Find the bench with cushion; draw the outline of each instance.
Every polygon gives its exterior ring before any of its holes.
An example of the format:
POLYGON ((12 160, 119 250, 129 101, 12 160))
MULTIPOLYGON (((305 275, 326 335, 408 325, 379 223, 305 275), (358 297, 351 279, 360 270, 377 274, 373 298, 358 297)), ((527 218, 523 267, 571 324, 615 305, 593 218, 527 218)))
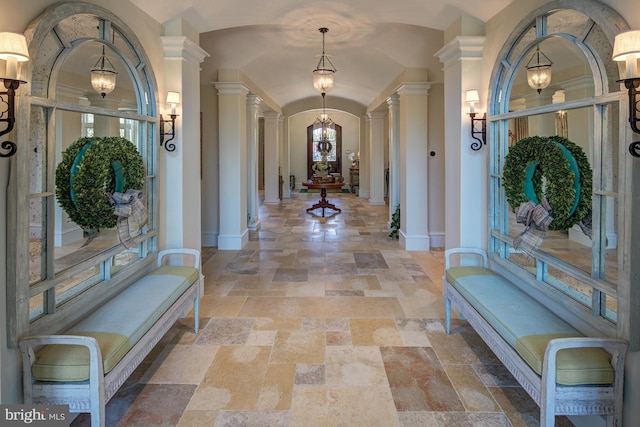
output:
POLYGON ((617 339, 586 337, 511 282, 490 269, 486 252, 476 248, 456 248, 445 251, 444 295, 445 299, 446 333, 450 334, 451 302, 457 307, 461 317, 466 319, 540 407, 540 426, 554 426, 555 415, 607 415, 607 426, 621 426, 624 360, 628 346, 626 342, 617 339), (450 259, 452 254, 475 254, 482 258, 482 266, 451 266, 450 259))
POLYGON ((200 255, 198 251, 189 249, 172 249, 163 251, 158 254, 157 268, 135 282, 62 334, 33 336, 22 338, 19 343, 23 359, 24 404, 68 404, 71 413, 91 412, 91 426, 105 426, 105 405, 168 330, 193 304, 194 312, 194 331, 198 333, 200 280, 200 255), (163 257, 173 254, 190 255, 194 260, 193 264, 180 266, 163 265, 163 257))

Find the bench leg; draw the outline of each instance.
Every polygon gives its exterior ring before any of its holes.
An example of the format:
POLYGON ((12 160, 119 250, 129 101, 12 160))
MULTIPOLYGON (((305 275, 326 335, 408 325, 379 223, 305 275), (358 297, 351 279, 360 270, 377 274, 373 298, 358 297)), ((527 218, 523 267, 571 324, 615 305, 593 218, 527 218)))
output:
POLYGON ((451 303, 450 299, 446 296, 445 297, 445 323, 446 335, 450 334, 450 328, 451 308, 451 303))
POLYGON ((198 334, 199 326, 199 298, 197 295, 194 299, 194 330, 196 335, 198 334))

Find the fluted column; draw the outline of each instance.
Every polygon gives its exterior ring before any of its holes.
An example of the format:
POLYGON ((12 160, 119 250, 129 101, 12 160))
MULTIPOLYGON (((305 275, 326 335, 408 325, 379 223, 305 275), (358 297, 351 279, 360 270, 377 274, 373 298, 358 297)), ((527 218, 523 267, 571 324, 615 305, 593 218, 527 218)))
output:
POLYGON ((280 204, 279 193, 279 173, 278 169, 279 165, 279 122, 279 113, 273 112, 265 112, 264 115, 264 137, 265 141, 264 146, 264 155, 265 195, 264 204, 280 204))
POLYGON ((397 91, 400 97, 399 104, 400 142, 399 152, 401 225, 399 234, 401 247, 408 251, 430 249, 430 240, 428 232, 429 217, 428 202, 428 128, 427 124, 429 83, 403 83, 397 91))
POLYGON ((384 125, 385 112, 372 112, 368 114, 369 118, 369 170, 370 184, 369 203, 373 205, 385 205, 384 194, 384 125))
POLYGON ((258 143, 259 121, 259 106, 262 100, 256 95, 251 94, 247 96, 247 161, 248 187, 247 192, 248 198, 247 202, 248 206, 248 228, 252 230, 259 228, 259 212, 258 189, 258 165, 259 151, 258 143))
POLYGON ((479 89, 480 103, 475 105, 476 113, 481 114, 486 111, 487 93, 482 90, 483 82, 478 69, 482 55, 485 36, 457 36, 436 54, 444 64, 445 134, 445 169, 446 173, 445 188, 445 247, 486 247, 488 227, 481 226, 488 221, 487 215, 488 209, 487 186, 483 180, 487 176, 486 159, 490 148, 486 145, 476 152, 469 147, 473 141, 470 134, 471 121, 468 114, 469 106, 464 103, 466 90, 479 89))
POLYGON ((161 188, 158 199, 160 224, 159 229, 164 231, 160 237, 161 247, 182 247, 200 249, 202 236, 201 227, 201 203, 200 138, 200 65, 209 54, 184 35, 170 35, 174 30, 181 27, 166 27, 168 35, 162 37, 164 52, 164 92, 159 94, 160 112, 166 116, 170 108, 165 102, 168 91, 176 91, 181 93, 175 126, 175 151, 166 151, 164 147, 160 148, 158 155, 162 173, 161 188))
POLYGON ((396 207, 400 202, 399 175, 399 131, 400 127, 399 120, 399 95, 394 94, 387 98, 389 121, 389 180, 388 187, 389 193, 388 197, 389 203, 389 218, 388 223, 390 224, 392 216, 395 211, 396 207))
POLYGON ((242 83, 233 82, 227 83, 219 82, 214 85, 218 89, 219 115, 219 176, 220 188, 219 192, 220 220, 220 229, 218 239, 218 250, 240 250, 248 240, 247 214, 247 96, 249 89, 242 83))

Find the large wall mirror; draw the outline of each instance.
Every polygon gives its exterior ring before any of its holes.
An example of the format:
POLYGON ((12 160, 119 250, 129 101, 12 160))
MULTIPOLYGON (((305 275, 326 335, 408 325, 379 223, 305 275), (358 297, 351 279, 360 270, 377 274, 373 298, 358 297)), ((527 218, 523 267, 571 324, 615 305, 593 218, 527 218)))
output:
MULTIPOLYGON (((155 79, 144 52, 133 33, 116 17, 101 7, 84 3, 67 3, 52 6, 31 24, 27 31, 32 55, 31 96, 29 100, 29 148, 19 158, 25 174, 9 196, 18 200, 28 193, 28 202, 15 219, 16 246, 11 256, 16 260, 15 278, 16 288, 10 291, 11 319, 15 314, 16 322, 9 330, 12 343, 22 334, 56 330, 73 321, 75 315, 99 305, 101 299, 118 290, 118 283, 144 268, 139 262, 148 263, 147 254, 156 250, 156 136, 155 79), (57 198, 56 171, 66 149, 76 141, 85 137, 121 137, 131 142, 131 147, 143 159, 143 193, 149 220, 132 242, 123 243, 116 227, 104 228, 90 228, 74 223, 57 198), (115 89, 96 88, 91 79, 91 70, 108 70, 116 77, 115 89)), ((109 178, 116 180, 114 168, 109 178)))
MULTIPOLYGON (((498 263, 516 272, 560 306, 569 307, 574 313, 591 313, 596 320, 588 320, 602 330, 613 333, 618 318, 617 289, 622 224, 619 191, 622 185, 619 170, 624 149, 619 142, 621 99, 617 65, 611 60, 612 44, 617 25, 626 25, 615 12, 586 1, 581 10, 562 9, 552 4, 538 11, 522 22, 504 49, 499 63, 494 69, 495 84, 491 106, 493 117, 491 121, 492 159, 491 197, 492 201, 491 245, 498 263), (505 193, 503 170, 509 151, 517 144, 529 143, 532 137, 565 138, 577 145, 586 157, 592 180, 591 199, 587 201, 589 210, 581 222, 565 229, 548 231, 535 251, 522 251, 516 242, 526 228, 516 217, 517 206, 510 206, 505 193), (551 75, 532 75, 537 69, 545 66, 551 75)), ((543 189, 555 185, 542 178, 543 189)))

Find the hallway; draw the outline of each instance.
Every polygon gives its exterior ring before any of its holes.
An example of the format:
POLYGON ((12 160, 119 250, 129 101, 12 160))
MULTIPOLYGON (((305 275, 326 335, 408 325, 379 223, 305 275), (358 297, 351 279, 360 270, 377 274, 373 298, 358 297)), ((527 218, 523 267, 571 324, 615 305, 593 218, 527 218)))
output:
MULTIPOLYGON (((200 301, 201 329, 197 337, 192 333, 193 318, 185 318, 173 327, 107 406, 107 424, 122 426, 441 426, 538 426, 538 408, 466 323, 455 320, 452 335, 444 334, 442 293, 443 251, 408 252, 398 249, 398 241, 388 238, 388 206, 370 206, 367 201, 348 194, 328 194, 328 199, 342 209, 342 213, 325 218, 307 214, 304 210, 317 201, 319 194, 297 192, 277 206, 260 206, 261 229, 250 234, 250 241, 242 251, 217 251, 213 248, 203 248, 203 273, 205 277, 205 294, 200 301)), ((90 417, 83 414, 71 425, 86 426, 90 417)), ((570 422, 562 416, 556 425, 571 426, 570 422)))

